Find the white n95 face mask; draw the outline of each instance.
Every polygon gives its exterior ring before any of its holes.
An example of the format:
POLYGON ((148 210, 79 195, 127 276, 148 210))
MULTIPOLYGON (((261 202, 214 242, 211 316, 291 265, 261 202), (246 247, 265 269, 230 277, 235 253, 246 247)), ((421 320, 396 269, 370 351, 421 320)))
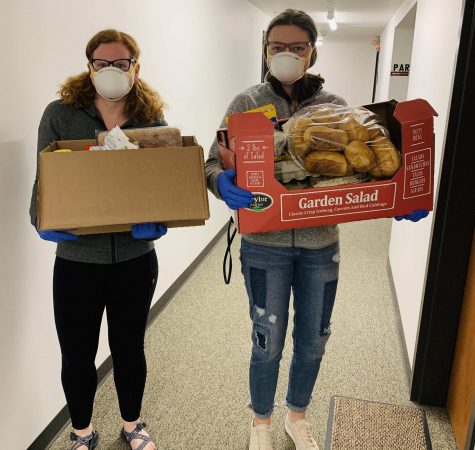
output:
POLYGON ((105 99, 109 101, 117 101, 119 100, 129 93, 134 83, 129 81, 135 71, 126 72, 117 68, 109 66, 93 73, 94 85, 97 92, 100 95, 105 99))
POLYGON ((274 55, 268 55, 268 64, 271 75, 278 79, 283 84, 292 84, 302 78, 305 72, 305 66, 306 58, 301 57, 291 52, 281 52, 274 55))

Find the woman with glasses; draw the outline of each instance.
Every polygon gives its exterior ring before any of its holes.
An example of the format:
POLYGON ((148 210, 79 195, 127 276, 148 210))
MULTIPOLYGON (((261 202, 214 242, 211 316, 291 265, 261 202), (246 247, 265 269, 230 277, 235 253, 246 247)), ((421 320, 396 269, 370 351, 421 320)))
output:
MULTIPOLYGON (((250 314, 253 323, 252 336, 252 352, 249 369, 250 407, 254 415, 251 426, 249 450, 272 450, 270 427, 280 363, 288 324, 290 295, 293 291, 294 324, 293 331, 293 350, 286 397, 284 402, 288 409, 285 421, 285 430, 294 442, 297 450, 314 450, 319 449, 305 417, 330 332, 330 321, 336 294, 339 269, 338 227, 331 225, 242 235, 240 252, 242 271, 249 300, 250 314)), ((279 119, 291 117, 294 113, 307 106, 328 103, 345 106, 346 100, 323 89, 324 78, 306 72, 316 61, 317 30, 313 20, 303 11, 287 9, 270 22, 265 35, 265 57, 269 70, 264 83, 253 86, 236 96, 227 109, 225 117, 269 104, 274 104, 279 119)), ((216 139, 211 148, 206 165, 208 188, 231 209, 246 207, 253 201, 251 192, 236 187, 233 182, 235 170, 223 170, 220 160, 218 145, 216 139)), ((428 211, 415 211, 409 215, 395 218, 416 221, 428 215, 428 211)), ((226 126, 223 119, 221 127, 226 126)))
MULTIPOLYGON (((272 448, 270 427, 280 363, 288 324, 290 294, 293 289, 294 324, 293 333, 293 353, 285 402, 288 409, 285 421, 285 429, 299 450, 314 450, 319 449, 305 417, 330 332, 330 319, 336 294, 339 266, 338 230, 336 226, 317 227, 242 235, 240 256, 245 285, 249 299, 251 319, 253 323, 252 338, 252 352, 249 371, 250 406, 254 416, 251 424, 249 450, 268 450, 272 448)), ((287 9, 270 22, 265 35, 265 57, 269 70, 263 83, 249 88, 234 98, 224 116, 272 103, 276 108, 278 118, 288 118, 305 106, 326 103, 347 105, 343 98, 323 90, 324 79, 306 72, 316 61, 317 30, 313 19, 302 11, 287 9)), ((234 186, 235 170, 223 170, 220 162, 218 145, 215 140, 206 163, 208 188, 232 209, 248 206, 252 201, 252 193, 234 186)))
MULTIPOLYGON (((107 314, 109 344, 113 361, 114 377, 122 420, 122 436, 129 442, 132 449, 149 450, 156 449, 140 418, 141 406, 146 378, 146 363, 144 351, 144 337, 148 314, 158 275, 158 264, 153 242, 168 231, 162 224, 134 224, 131 232, 77 236, 59 231, 38 231, 41 238, 57 243, 53 282, 54 316, 62 357, 61 379, 72 422, 72 450, 91 449, 97 447, 98 435, 91 423, 94 398, 97 386, 95 361, 103 312, 107 314)), ((122 129, 166 125, 163 115, 163 103, 158 93, 139 78, 139 47, 131 36, 115 30, 105 30, 96 34, 86 45, 88 71, 68 78, 59 91, 60 98, 47 106, 40 123, 38 137, 38 151, 42 150, 52 141, 86 139, 94 139, 97 132, 111 129, 118 124, 122 129)), ((30 209, 32 225, 37 225, 37 178, 34 185, 30 209)))

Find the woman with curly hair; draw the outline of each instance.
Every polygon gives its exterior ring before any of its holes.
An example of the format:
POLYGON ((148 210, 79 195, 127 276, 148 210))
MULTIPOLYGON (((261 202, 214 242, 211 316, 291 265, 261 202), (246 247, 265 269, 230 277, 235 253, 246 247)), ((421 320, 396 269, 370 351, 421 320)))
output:
MULTIPOLYGON (((61 349, 62 363, 61 379, 72 421, 72 450, 82 450, 96 448, 98 436, 91 423, 94 398, 97 386, 97 375, 95 363, 102 317, 105 309, 107 315, 109 344, 112 356, 114 377, 123 424, 122 435, 130 444, 132 449, 149 450, 156 449, 140 418, 141 406, 146 378, 146 363, 144 351, 144 337, 148 314, 158 275, 158 266, 153 241, 164 235, 168 229, 161 224, 134 224, 131 232, 77 236, 60 231, 38 231, 41 238, 57 243, 53 280, 53 292, 55 323, 61 349)), ((122 129, 167 125, 163 116, 163 103, 158 93, 139 78, 139 49, 134 39, 125 33, 114 30, 104 30, 92 37, 86 48, 88 71, 69 78, 59 89, 60 98, 47 106, 40 123, 38 137, 38 153, 52 141, 95 138, 98 131, 110 130, 118 124, 122 129)), ((34 184, 30 208, 31 223, 37 227, 37 178, 34 184)))

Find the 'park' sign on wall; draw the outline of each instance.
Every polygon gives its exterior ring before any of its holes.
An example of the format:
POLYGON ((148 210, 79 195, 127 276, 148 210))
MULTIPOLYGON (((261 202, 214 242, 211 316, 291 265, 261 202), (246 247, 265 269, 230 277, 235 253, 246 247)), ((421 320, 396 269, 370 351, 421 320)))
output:
POLYGON ((409 72, 410 64, 393 64, 393 67, 391 72, 391 76, 408 76, 409 72))

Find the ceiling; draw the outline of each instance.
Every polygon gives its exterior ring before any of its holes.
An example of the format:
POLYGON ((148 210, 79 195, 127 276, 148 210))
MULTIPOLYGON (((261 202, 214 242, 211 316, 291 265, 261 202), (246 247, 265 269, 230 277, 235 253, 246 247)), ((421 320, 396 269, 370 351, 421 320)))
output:
POLYGON ((380 35, 391 18, 405 0, 333 0, 334 14, 339 28, 335 31, 331 31, 326 20, 328 5, 328 0, 248 0, 271 18, 288 8, 300 9, 306 12, 315 20, 318 29, 324 40, 333 40, 363 37, 374 38, 380 35))

